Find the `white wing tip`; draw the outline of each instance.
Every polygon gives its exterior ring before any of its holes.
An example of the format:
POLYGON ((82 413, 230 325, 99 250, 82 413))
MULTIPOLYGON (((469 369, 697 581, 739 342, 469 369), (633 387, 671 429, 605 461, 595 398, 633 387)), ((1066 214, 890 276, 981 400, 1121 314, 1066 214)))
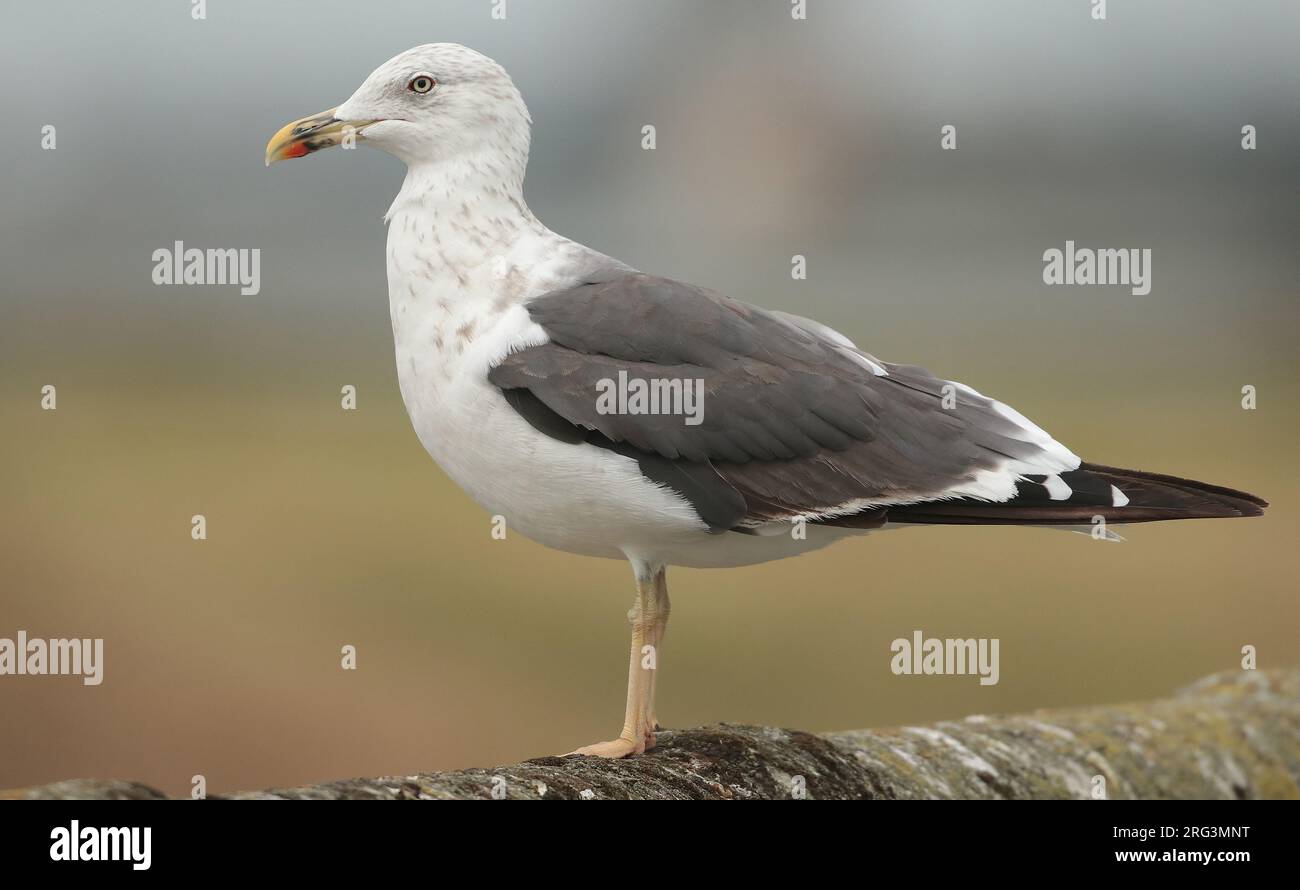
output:
POLYGON ((1054 474, 1046 477, 1043 484, 1047 490, 1051 500, 1060 501, 1068 500, 1072 496, 1073 492, 1069 485, 1058 475, 1054 474))

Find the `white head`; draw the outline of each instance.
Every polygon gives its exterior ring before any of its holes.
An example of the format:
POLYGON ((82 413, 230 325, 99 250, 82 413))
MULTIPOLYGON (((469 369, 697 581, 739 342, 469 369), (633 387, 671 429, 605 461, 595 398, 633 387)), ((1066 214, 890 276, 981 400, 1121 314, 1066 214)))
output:
POLYGON ((292 122, 275 134, 267 147, 266 162, 299 157, 341 143, 351 137, 392 154, 411 166, 484 157, 518 170, 520 179, 527 159, 531 121, 523 99, 506 71, 493 60, 460 44, 438 43, 419 46, 397 55, 373 71, 351 97, 336 108, 292 122))

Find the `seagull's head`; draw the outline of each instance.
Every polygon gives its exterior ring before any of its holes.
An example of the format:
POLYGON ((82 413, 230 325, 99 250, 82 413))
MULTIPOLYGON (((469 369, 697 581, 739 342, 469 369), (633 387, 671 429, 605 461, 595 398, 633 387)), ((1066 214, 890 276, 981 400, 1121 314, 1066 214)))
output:
POLYGON ((266 151, 266 165, 278 160, 301 157, 327 147, 364 141, 412 165, 496 150, 527 157, 530 121, 526 106, 507 72, 493 60, 460 44, 440 43, 417 46, 391 59, 372 72, 351 97, 337 107, 287 124, 271 138, 266 151))

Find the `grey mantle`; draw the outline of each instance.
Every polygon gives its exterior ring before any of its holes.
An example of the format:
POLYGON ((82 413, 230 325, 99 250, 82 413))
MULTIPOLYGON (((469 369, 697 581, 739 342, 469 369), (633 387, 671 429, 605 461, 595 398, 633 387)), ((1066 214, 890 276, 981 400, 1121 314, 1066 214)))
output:
MULTIPOLYGON (((1148 702, 1041 711, 1011 716, 977 716, 925 726, 815 734, 767 727, 720 725, 660 733, 658 746, 648 754, 621 761, 548 757, 502 767, 330 782, 319 785, 211 796, 227 799, 603 799, 911 799, 920 798, 1083 799, 1102 794, 1110 798, 1300 798, 1300 669, 1267 671, 1233 671, 1211 676, 1165 699, 1148 702)), ((164 795, 142 784, 122 781, 72 780, 0 793, 0 797, 28 799, 162 799, 164 795)))

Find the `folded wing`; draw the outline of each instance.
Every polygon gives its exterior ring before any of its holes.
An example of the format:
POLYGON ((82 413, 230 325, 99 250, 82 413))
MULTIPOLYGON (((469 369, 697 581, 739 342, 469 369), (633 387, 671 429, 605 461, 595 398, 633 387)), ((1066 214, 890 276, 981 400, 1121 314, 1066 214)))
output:
POLYGON ((532 425, 557 438, 610 448, 637 460, 646 476, 687 496, 713 529, 744 528, 796 518, 857 524, 848 517, 880 517, 882 507, 961 499, 987 503, 1012 502, 1026 476, 1052 477, 1079 468, 1080 459, 1018 413, 962 385, 943 380, 919 368, 882 362, 855 347, 847 338, 811 320, 754 307, 701 288, 654 276, 632 274, 545 294, 527 304, 532 319, 549 334, 550 342, 512 353, 491 370, 490 379, 532 425), (626 380, 663 381, 703 387, 698 421, 660 406, 659 414, 602 411, 600 396, 623 373, 626 380))

